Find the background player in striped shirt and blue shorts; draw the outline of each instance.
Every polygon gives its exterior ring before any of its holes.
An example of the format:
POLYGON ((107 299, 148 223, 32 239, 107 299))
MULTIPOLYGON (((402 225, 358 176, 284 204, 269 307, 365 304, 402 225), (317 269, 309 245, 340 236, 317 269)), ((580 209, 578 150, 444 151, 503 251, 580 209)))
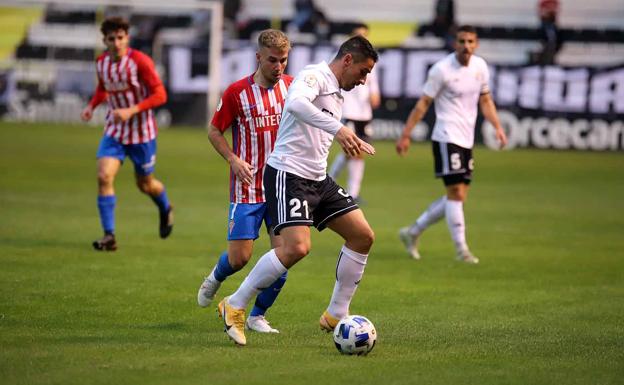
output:
POLYGON ((153 177, 156 160, 156 145, 157 127, 152 109, 165 103, 167 98, 165 89, 154 67, 153 61, 146 55, 129 47, 128 22, 120 17, 106 18, 100 27, 107 50, 96 59, 98 83, 95 94, 80 115, 84 121, 89 121, 92 117, 94 109, 106 99, 109 108, 107 113, 103 136, 97 153, 98 167, 98 206, 104 237, 93 242, 93 247, 98 250, 112 251, 117 249, 114 213, 116 202, 114 187, 114 179, 127 155, 134 163, 136 182, 139 189, 152 198, 159 210, 159 231, 161 239, 168 237, 173 227, 173 210, 166 193, 163 183, 153 177))
MULTIPOLYGON (((277 247, 282 240, 273 234, 272 228, 274 224, 270 221, 266 207, 263 183, 263 175, 267 159, 273 149, 288 88, 293 78, 284 74, 290 48, 290 44, 285 34, 277 30, 266 30, 259 33, 257 54, 258 68, 254 73, 232 84, 225 90, 211 123, 209 138, 213 146, 230 165, 230 202, 228 228, 228 250, 222 253, 211 273, 206 277, 198 292, 198 304, 203 307, 209 306, 222 282, 247 264, 252 255, 254 240, 258 238, 261 225, 264 221, 271 239, 272 246, 277 247), (233 150, 229 145, 223 134, 230 126, 232 130, 233 150)), ((278 333, 277 329, 272 328, 263 315, 274 302, 285 282, 287 273, 285 272, 257 296, 255 305, 246 321, 247 328, 260 332, 271 333, 278 333)))

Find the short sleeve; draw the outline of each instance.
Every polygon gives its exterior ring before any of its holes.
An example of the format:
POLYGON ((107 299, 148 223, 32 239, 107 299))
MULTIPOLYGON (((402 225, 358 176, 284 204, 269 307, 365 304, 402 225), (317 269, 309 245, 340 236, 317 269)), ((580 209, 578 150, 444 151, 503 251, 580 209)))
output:
POLYGON ((380 90, 379 83, 377 75, 377 72, 374 67, 373 69, 368 75, 367 81, 366 83, 369 87, 370 93, 373 94, 380 94, 380 90))
POLYGON ((482 81, 480 92, 480 94, 486 94, 490 92, 489 82, 490 76, 489 69, 486 63, 484 62, 483 61, 482 72, 483 76, 482 81))
POLYGON ((443 78, 441 69, 438 65, 434 65, 429 71, 428 74, 427 79, 423 88, 423 93, 432 98, 434 98, 438 95, 441 90, 443 86, 443 78))
POLYGON ((234 93, 231 87, 228 87, 223 94, 221 98, 218 103, 216 111, 212 119, 211 124, 217 128, 222 132, 226 131, 230 127, 231 127, 236 117, 238 108, 236 101, 234 97, 234 93))

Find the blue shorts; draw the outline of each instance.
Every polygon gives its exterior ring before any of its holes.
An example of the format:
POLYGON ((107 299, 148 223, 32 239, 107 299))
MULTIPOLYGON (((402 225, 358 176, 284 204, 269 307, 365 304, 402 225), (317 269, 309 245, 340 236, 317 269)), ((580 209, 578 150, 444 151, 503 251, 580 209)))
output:
POLYGON ((111 157, 119 159, 123 163, 126 156, 130 157, 134 165, 136 174, 144 176, 150 175, 154 172, 156 160, 156 151, 157 147, 155 139, 145 143, 124 145, 113 138, 105 135, 101 141, 97 153, 97 159, 104 157, 111 157))
POLYGON ((256 240, 259 236, 259 230, 264 219, 267 230, 272 226, 268 215, 266 203, 257 203, 253 204, 247 203, 230 203, 228 218, 228 231, 227 240, 256 240))

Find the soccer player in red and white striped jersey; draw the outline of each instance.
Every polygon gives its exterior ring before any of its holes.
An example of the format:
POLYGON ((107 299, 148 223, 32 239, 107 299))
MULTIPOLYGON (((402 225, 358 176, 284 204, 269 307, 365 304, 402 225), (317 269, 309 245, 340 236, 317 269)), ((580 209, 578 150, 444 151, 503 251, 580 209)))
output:
POLYGON ((171 232, 173 224, 172 206, 169 202, 164 185, 152 175, 155 167, 157 126, 152 109, 165 103, 167 98, 165 89, 154 67, 153 61, 146 55, 129 47, 128 22, 116 16, 105 20, 100 27, 107 50, 97 58, 96 63, 98 82, 95 94, 82 112, 80 117, 86 122, 92 118, 94 108, 106 100, 108 104, 104 134, 97 153, 98 165, 98 206, 104 237, 93 242, 93 247, 98 250, 116 250, 114 212, 116 201, 113 182, 124 160, 127 155, 134 164, 137 187, 144 193, 150 196, 158 207, 160 220, 159 227, 160 238, 167 238, 171 232))
MULTIPOLYGON (((233 154, 248 165, 238 163, 232 164, 230 183, 230 201, 236 203, 264 203, 264 196, 262 178, 266 160, 273 149, 281 116, 284 101, 287 90, 293 78, 288 75, 279 75, 276 83, 268 87, 261 82, 254 80, 256 76, 252 74, 232 84, 225 90, 212 121, 212 128, 219 132, 212 132, 210 138, 214 145, 214 137, 220 138, 225 130, 231 127, 233 142, 233 154)), ((264 84, 271 84, 270 80, 264 84)))
MULTIPOLYGON (((285 34, 276 30, 266 30, 259 33, 257 56, 258 68, 254 73, 230 85, 223 94, 211 123, 209 138, 213 146, 230 165, 230 204, 228 228, 228 250, 221 255, 217 264, 201 286, 198 295, 198 304, 204 308, 211 303, 222 281, 244 267, 251 258, 254 240, 258 238, 261 225, 265 222, 272 244, 278 244, 279 238, 273 235, 266 208, 262 178, 267 159, 273 149, 288 88, 293 78, 284 74, 290 48, 290 44, 285 34), (222 134, 231 127, 233 144, 232 149, 222 134)), ((249 328, 261 332, 278 332, 268 324, 264 316, 265 312, 273 303, 286 279, 286 273, 259 294, 254 307, 246 323, 249 328)))

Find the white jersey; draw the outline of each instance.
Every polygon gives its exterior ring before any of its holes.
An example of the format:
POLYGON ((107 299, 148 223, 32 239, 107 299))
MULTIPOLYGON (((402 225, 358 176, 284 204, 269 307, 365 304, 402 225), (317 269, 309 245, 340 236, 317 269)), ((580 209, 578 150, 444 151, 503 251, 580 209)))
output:
POLYGON ((454 52, 438 62, 430 69, 427 80, 423 88, 423 93, 434 99, 436 115, 436 120, 432 136, 432 140, 440 142, 452 143, 465 148, 472 148, 474 143, 474 132, 478 109, 478 102, 480 95, 489 92, 489 71, 485 60, 480 57, 472 55, 467 66, 462 66, 456 58, 454 52))
POLYGON ((351 90, 343 93, 344 98, 343 111, 342 117, 350 120, 363 121, 370 121, 373 117, 373 112, 371 104, 371 95, 375 94, 379 94, 379 85, 375 69, 373 69, 368 75, 364 85, 358 86, 351 90))
POLYGON ((274 149, 268 160, 268 164, 273 168, 291 173, 306 179, 321 181, 326 178, 327 159, 334 136, 342 126, 340 122, 342 111, 343 98, 341 94, 338 81, 326 62, 307 66, 295 77, 288 91, 274 149), (311 101, 310 113, 302 115, 300 107, 302 97, 308 105, 311 101))

